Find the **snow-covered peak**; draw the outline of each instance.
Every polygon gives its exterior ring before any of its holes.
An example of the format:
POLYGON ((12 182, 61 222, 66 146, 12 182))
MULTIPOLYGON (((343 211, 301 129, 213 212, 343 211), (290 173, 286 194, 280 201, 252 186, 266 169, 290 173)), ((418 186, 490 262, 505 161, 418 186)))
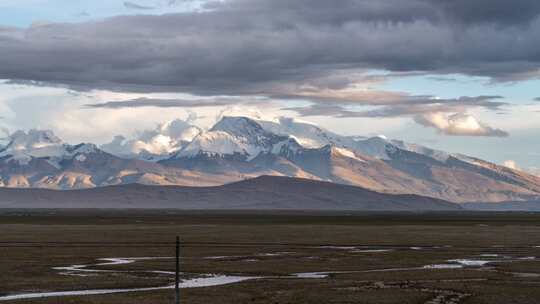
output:
MULTIPOLYGON (((449 158, 449 154, 444 152, 424 147, 420 145, 412 144, 401 141, 388 139, 385 135, 380 135, 368 138, 360 136, 346 136, 340 135, 320 127, 313 123, 301 121, 294 118, 280 117, 273 120, 257 120, 256 123, 268 132, 282 136, 294 138, 302 147, 311 148, 321 148, 328 145, 347 150, 357 154, 361 154, 383 160, 389 160, 392 153, 399 149, 421 154, 430 157, 439 161, 444 162, 449 158)), ((248 121, 244 121, 236 117, 230 117, 216 125, 230 133, 242 133, 237 130, 248 128, 245 124, 252 124, 253 120, 245 118, 248 121)))
POLYGON ((357 137, 340 135, 320 127, 315 124, 297 120, 293 118, 280 117, 277 121, 257 121, 263 128, 271 132, 282 135, 291 136, 295 138, 302 146, 309 148, 321 148, 329 145, 342 150, 338 150, 344 153, 352 157, 354 153, 367 155, 374 158, 386 160, 390 159, 388 154, 397 148, 395 144, 385 136, 381 135, 369 138, 358 136, 357 137))
POLYGON ((84 154, 88 154, 95 153, 99 151, 99 149, 96 145, 88 143, 83 143, 78 145, 72 146, 66 146, 66 151, 67 151, 69 155, 84 154))
POLYGON ((357 152, 379 159, 385 160, 389 160, 390 158, 389 154, 393 153, 396 149, 396 146, 389 140, 386 137, 377 136, 366 139, 360 140, 356 140, 350 147, 357 152))
POLYGON ((220 120, 212 127, 211 131, 223 131, 227 132, 231 134, 240 134, 247 131, 254 130, 262 130, 259 124, 258 124, 252 119, 246 117, 240 116, 239 117, 233 116, 225 116, 220 120))
POLYGON ((245 117, 238 117, 224 116, 218 123, 214 125, 210 131, 220 131, 225 132, 233 136, 237 137, 241 137, 251 141, 260 141, 258 140, 269 136, 269 132, 265 131, 260 124, 253 120, 249 118, 245 117))
POLYGON ((303 146, 309 148, 320 148, 329 144, 340 146, 345 146, 352 141, 344 136, 338 135, 330 131, 324 129, 312 123, 296 120, 298 119, 284 117, 280 117, 275 121, 263 121, 261 120, 257 121, 264 129, 270 132, 284 136, 292 136, 303 146))
POLYGON ((215 125, 209 131, 199 135, 188 145, 177 154, 176 158, 197 156, 200 153, 214 156, 219 155, 221 156, 226 155, 239 154, 244 155, 248 159, 253 159, 262 152, 271 152, 275 145, 288 139, 288 136, 280 136, 266 130, 255 120, 245 117, 237 117, 225 116, 215 125))
POLYGON ((213 156, 217 156, 239 154, 245 155, 247 156, 255 152, 252 146, 243 143, 233 136, 226 132, 220 131, 209 131, 211 132, 206 132, 198 136, 188 145, 178 153, 177 158, 188 157, 193 157, 202 154, 213 156))
POLYGON ((45 157, 60 157, 65 153, 64 145, 61 139, 55 136, 52 131, 31 130, 27 132, 23 131, 17 131, 9 136, 9 142, 0 152, 0 157, 9 157, 21 163, 27 163, 34 157, 38 158, 45 157))
POLYGON ((81 154, 85 154, 94 153, 98 150, 96 146, 92 144, 81 144, 73 146, 64 143, 59 137, 55 136, 53 132, 48 130, 31 130, 27 132, 23 131, 17 131, 9 136, 9 143, 0 152, 0 158, 17 161, 20 164, 28 164, 34 158, 45 158, 52 162, 57 166, 57 162, 63 159, 68 159, 81 154))
POLYGON ((15 132, 9 136, 9 142, 6 148, 14 150, 27 150, 31 151, 32 150, 41 149, 46 147, 62 145, 63 144, 61 139, 54 135, 53 131, 47 130, 37 130, 33 129, 27 132, 21 130, 15 132))

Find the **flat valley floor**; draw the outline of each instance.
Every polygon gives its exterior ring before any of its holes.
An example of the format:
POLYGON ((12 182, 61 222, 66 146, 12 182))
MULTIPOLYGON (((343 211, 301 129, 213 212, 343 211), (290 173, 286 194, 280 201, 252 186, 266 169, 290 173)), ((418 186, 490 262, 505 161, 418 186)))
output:
POLYGON ((200 211, 87 211, 43 210, 39 211, 5 210, 0 212, 0 303, 59 303, 140 304, 173 303, 175 236, 180 236, 182 242, 181 251, 181 304, 293 303, 502 303, 540 303, 540 214, 526 213, 472 213, 382 214, 278 213, 235 213, 200 211))

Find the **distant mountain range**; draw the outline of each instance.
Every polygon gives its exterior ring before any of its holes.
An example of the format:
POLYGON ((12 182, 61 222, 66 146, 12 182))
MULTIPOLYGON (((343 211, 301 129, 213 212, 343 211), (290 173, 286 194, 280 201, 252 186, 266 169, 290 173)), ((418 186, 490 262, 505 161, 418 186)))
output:
POLYGON ((540 178, 529 174, 468 156, 452 154, 382 137, 363 138, 339 135, 312 124, 284 118, 273 121, 265 121, 243 117, 224 117, 208 131, 186 124, 177 130, 181 140, 168 144, 168 148, 159 151, 140 149, 132 153, 124 153, 111 144, 98 147, 92 144, 68 145, 49 131, 16 132, 10 136, 8 144, 0 148, 0 186, 8 188, 40 188, 68 190, 130 184, 190 186, 216 186, 265 175, 294 177, 356 186, 389 194, 413 194, 455 202, 479 202, 532 201, 540 199, 540 178))
POLYGON ((272 176, 261 176, 261 177, 220 186, 210 187, 154 186, 148 186, 136 184, 67 191, 58 191, 42 189, 0 189, 0 208, 51 208, 74 209, 81 208, 104 209, 177 209, 200 210, 285 210, 352 211, 461 211, 460 205, 437 199, 411 195, 399 195, 383 194, 358 187, 311 180, 272 176))

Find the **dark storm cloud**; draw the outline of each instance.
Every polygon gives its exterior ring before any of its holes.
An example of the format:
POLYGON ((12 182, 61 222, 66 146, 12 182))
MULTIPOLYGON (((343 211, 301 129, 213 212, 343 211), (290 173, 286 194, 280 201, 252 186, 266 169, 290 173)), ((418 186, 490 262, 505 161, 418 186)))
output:
POLYGON ((168 0, 167 2, 167 6, 169 6, 169 7, 177 5, 181 3, 186 3, 198 1, 199 0, 168 0))
POLYGON ((434 81, 443 82, 453 83, 458 82, 458 80, 454 78, 441 76, 431 76, 427 78, 434 81))
POLYGON ((307 117, 310 116, 330 116, 343 118, 346 117, 365 117, 361 112, 357 112, 346 110, 344 106, 339 105, 325 104, 312 104, 314 105, 303 107, 305 106, 297 107, 290 107, 282 109, 296 112, 301 116, 307 117))
POLYGON ((466 24, 485 23, 490 23, 503 25, 520 24, 526 24, 537 18, 540 13, 540 2, 536 0, 515 0, 511 1, 505 0, 439 0, 427 0, 427 2, 432 2, 444 11, 445 15, 457 22, 466 24))
POLYGON ((533 100, 537 101, 540 101, 540 97, 536 98, 533 100))
POLYGON ((450 107, 460 106, 475 107, 479 107, 491 110, 496 110, 505 105, 509 105, 505 102, 495 101, 504 98, 501 96, 463 96, 456 98, 439 98, 429 95, 409 95, 401 93, 378 91, 373 91, 363 94, 354 94, 350 96, 331 96, 327 97, 323 96, 287 95, 275 96, 271 96, 280 99, 302 99, 310 101, 314 103, 331 103, 345 105, 361 105, 384 106, 395 106, 402 105, 406 106, 415 105, 434 105, 443 104, 450 107))
POLYGON ((128 108, 151 107, 174 108, 210 107, 224 106, 242 103, 249 103, 249 101, 230 98, 223 98, 201 99, 194 100, 186 99, 167 99, 145 98, 139 98, 135 99, 118 101, 112 101, 101 103, 89 104, 85 107, 94 108, 98 108, 119 109, 128 108))
POLYGON ((133 2, 127 2, 127 1, 123 3, 125 7, 129 9, 146 10, 152 10, 156 8, 154 7, 141 5, 133 2))
MULTIPOLYGON (((506 0, 445 1, 441 0, 341 0, 338 5, 332 0, 231 0, 208 2, 202 11, 156 16, 125 16, 74 24, 47 24, 24 29, 0 28, 0 79, 30 80, 69 85, 76 89, 95 88, 136 91, 180 91, 203 95, 278 95, 291 93, 281 89, 285 85, 298 86, 336 74, 357 73, 371 69, 382 69, 397 72, 421 72, 435 74, 458 73, 491 77, 496 81, 516 81, 538 77, 540 65, 540 1, 506 0)), ((358 81, 352 76, 332 85, 345 87, 358 81)))
MULTIPOLYGON (((393 118, 406 116, 413 118, 415 122, 423 126, 436 129, 439 133, 451 136, 471 136, 494 137, 505 137, 509 136, 508 132, 500 129, 494 128, 478 120, 473 116, 466 113, 469 108, 482 108, 496 110, 505 103, 492 101, 489 99, 498 99, 498 96, 479 96, 477 97, 462 97, 455 99, 427 99, 422 102, 411 103, 399 102, 376 108, 377 109, 360 111, 353 107, 342 104, 322 103, 315 103, 308 106, 300 107, 289 107, 283 109, 295 112, 302 116, 331 116, 341 118, 393 118)), ((415 97, 419 100, 422 98, 415 97)))
POLYGON ((356 105, 353 103, 320 102, 316 101, 311 105, 303 107, 288 107, 283 109, 297 112, 300 116, 324 116, 347 117, 381 117, 385 118, 407 116, 413 116, 421 114, 436 113, 460 113, 472 108, 482 108, 492 110, 497 110, 508 103, 494 101, 492 100, 503 98, 499 96, 484 96, 470 97, 466 96, 453 99, 438 99, 428 96, 409 96, 410 98, 382 103, 359 103, 362 105, 367 105, 380 106, 375 109, 361 111, 351 110, 351 106, 356 105))
POLYGON ((183 108, 206 107, 214 107, 238 105, 255 105, 263 103, 267 104, 273 102, 265 98, 256 98, 243 96, 241 97, 215 97, 195 99, 189 99, 173 98, 169 99, 161 98, 151 98, 145 97, 125 100, 113 101, 108 101, 99 103, 87 104, 83 107, 90 108, 117 109, 134 108, 147 107, 170 108, 183 108))

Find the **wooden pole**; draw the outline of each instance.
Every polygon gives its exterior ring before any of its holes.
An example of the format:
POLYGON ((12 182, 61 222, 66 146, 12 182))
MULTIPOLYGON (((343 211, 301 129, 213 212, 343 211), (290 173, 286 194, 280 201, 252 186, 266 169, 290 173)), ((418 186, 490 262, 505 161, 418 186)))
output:
POLYGON ((176 304, 180 304, 180 290, 179 286, 180 280, 179 276, 180 268, 180 240, 178 235, 176 238, 176 270, 175 275, 176 273, 175 280, 175 302, 176 304))

